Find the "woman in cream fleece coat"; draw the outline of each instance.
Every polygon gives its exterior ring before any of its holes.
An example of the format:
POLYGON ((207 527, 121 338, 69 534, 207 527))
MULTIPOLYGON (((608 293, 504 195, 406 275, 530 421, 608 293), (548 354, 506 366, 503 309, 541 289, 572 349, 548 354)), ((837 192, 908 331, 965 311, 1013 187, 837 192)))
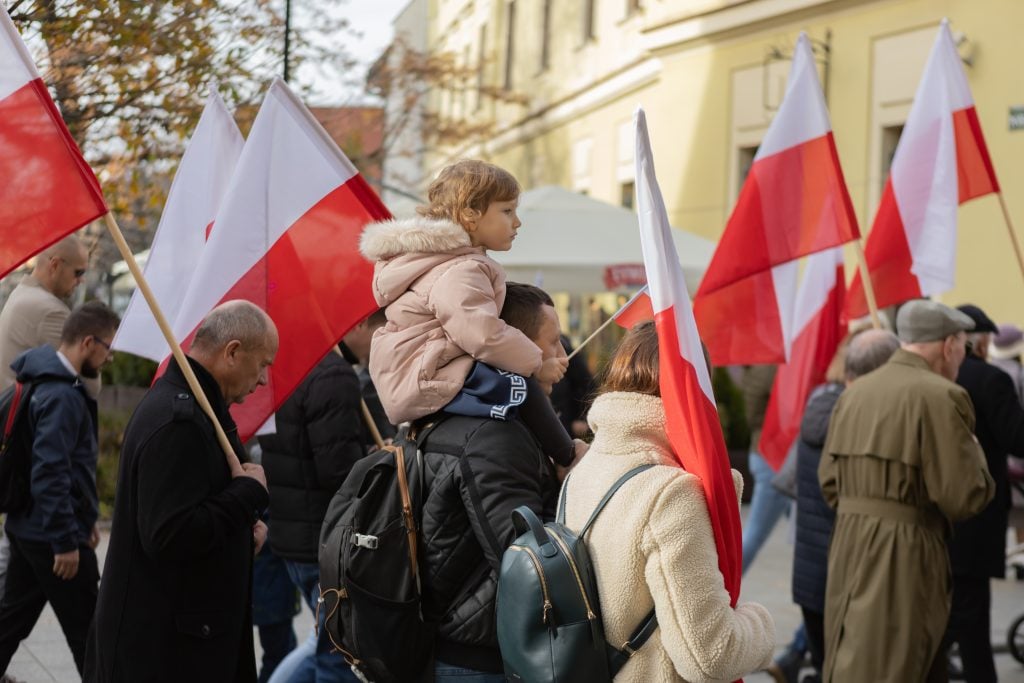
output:
MULTIPOLYGON (((587 417, 596 435, 587 456, 573 469, 565 489, 567 527, 578 531, 611 485, 624 473, 644 463, 657 465, 631 479, 610 501, 587 535, 587 547, 595 569, 606 637, 616 647, 627 641, 653 606, 659 628, 626 664, 615 680, 628 681, 731 681, 770 664, 775 643, 774 620, 760 604, 746 603, 731 608, 718 563, 714 537, 700 480, 679 467, 666 436, 664 408, 658 393, 658 343, 653 324, 644 323, 631 330, 609 363, 601 389, 587 417)), ((742 485, 738 474, 733 472, 738 497, 742 485)))

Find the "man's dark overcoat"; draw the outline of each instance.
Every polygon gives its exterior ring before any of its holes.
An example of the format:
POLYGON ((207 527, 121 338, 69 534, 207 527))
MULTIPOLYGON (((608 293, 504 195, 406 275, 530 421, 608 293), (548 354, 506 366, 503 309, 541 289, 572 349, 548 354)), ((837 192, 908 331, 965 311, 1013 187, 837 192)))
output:
MULTIPOLYGON (((196 402, 174 361, 143 399, 127 427, 121 457, 112 530, 87 657, 85 681, 97 683, 181 682, 198 683, 252 683, 256 678, 251 615, 252 527, 268 500, 267 491, 251 477, 232 478, 213 427, 196 402)), ((235 426, 215 380, 198 362, 190 362, 237 452, 242 453, 235 426)))

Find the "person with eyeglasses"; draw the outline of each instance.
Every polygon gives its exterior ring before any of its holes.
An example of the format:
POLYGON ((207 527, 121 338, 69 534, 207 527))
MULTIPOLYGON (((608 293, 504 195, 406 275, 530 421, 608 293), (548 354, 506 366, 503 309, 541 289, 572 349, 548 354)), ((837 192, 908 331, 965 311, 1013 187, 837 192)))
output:
MULTIPOLYGON (((11 367, 12 362, 25 351, 47 344, 55 348, 60 347, 62 330, 71 313, 70 299, 87 272, 89 254, 83 242, 74 234, 38 253, 33 270, 21 280, 11 293, 0 311, 0 392, 15 383, 15 373, 11 367)), ((8 539, 0 535, 0 598, 3 594, 10 551, 8 539)), ((90 397, 97 398, 102 384, 98 377, 81 379, 90 397)))
POLYGON ((33 386, 28 404, 26 435, 31 445, 30 507, 8 513, 4 529, 11 547, 6 590, 0 604, 0 681, 10 680, 5 671, 22 640, 29 636, 47 602, 53 607, 80 674, 84 671, 87 636, 97 600, 99 572, 95 549, 100 538, 96 524, 99 516, 96 470, 98 454, 96 401, 86 391, 80 379, 96 377, 112 357, 109 346, 120 322, 117 314, 99 301, 90 301, 75 309, 65 323, 58 348, 45 344, 22 353, 13 363, 19 382, 33 386))

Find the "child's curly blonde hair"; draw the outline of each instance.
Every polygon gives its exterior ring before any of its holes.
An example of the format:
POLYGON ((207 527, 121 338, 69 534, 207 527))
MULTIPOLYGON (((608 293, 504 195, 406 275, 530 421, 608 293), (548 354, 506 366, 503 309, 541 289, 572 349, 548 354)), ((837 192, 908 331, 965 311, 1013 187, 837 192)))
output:
POLYGON ((428 191, 429 205, 418 207, 417 212, 426 218, 451 220, 465 227, 467 220, 474 217, 474 212, 481 214, 486 212, 491 203, 498 201, 509 201, 517 199, 521 191, 518 181, 507 171, 495 165, 479 160, 461 160, 444 168, 430 185, 428 191))

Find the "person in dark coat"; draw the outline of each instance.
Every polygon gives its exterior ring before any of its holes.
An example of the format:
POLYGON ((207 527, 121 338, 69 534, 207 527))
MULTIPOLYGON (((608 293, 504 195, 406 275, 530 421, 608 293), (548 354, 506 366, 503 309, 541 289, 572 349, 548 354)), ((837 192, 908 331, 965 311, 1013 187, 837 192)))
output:
MULTIPOLYGON (((386 441, 395 437, 397 430, 389 421, 382 405, 376 388, 369 373, 368 366, 373 334, 386 323, 386 315, 383 309, 379 309, 356 325, 346 334, 339 346, 345 359, 352 365, 358 378, 362 397, 378 431, 382 439, 386 441)), ((364 444, 376 447, 375 441, 364 419, 362 424, 364 444)))
POLYGON ((252 557, 265 540, 266 528, 258 519, 269 500, 262 468, 247 461, 228 408, 267 382, 267 369, 277 352, 278 336, 272 320, 256 306, 244 301, 231 301, 214 308, 199 326, 187 359, 243 465, 233 474, 216 437, 214 427, 196 401, 177 363, 172 360, 136 409, 127 427, 121 455, 112 529, 87 656, 85 680, 91 683, 254 683, 256 676, 251 609, 252 557))
MULTIPOLYGON (((553 518, 558 489, 553 466, 528 428, 519 419, 508 421, 437 413, 415 424, 422 431, 434 426, 421 442, 428 474, 421 535, 425 542, 422 558, 424 618, 437 623, 435 682, 451 683, 475 673, 473 680, 482 683, 503 683, 503 662, 497 643, 495 608, 497 578, 503 553, 515 538, 510 512, 523 504, 543 518, 553 518)), ((536 287, 509 283, 501 318, 524 333, 546 354, 562 353, 557 316, 549 297, 536 287)))
MULTIPOLYGON (((276 413, 276 433, 258 437, 270 495, 269 543, 275 555, 283 559, 292 582, 298 589, 315 616, 320 595, 318 554, 320 530, 330 501, 357 461, 365 455, 360 408, 360 386, 352 366, 340 355, 330 352, 309 374, 276 413)), ((313 633, 310 640, 287 657, 280 666, 287 670, 300 666, 316 669, 316 681, 356 681, 344 659, 335 653, 325 630, 321 628, 319 638, 313 633)))
POLYGON ((845 386, 884 364, 899 347, 899 340, 893 333, 883 330, 866 330, 854 336, 845 349, 844 371, 845 383, 833 382, 820 386, 813 391, 806 405, 797 446, 797 475, 796 524, 792 581, 793 601, 801 607, 813 666, 820 676, 824 660, 824 618, 829 544, 836 512, 824 501, 818 479, 818 468, 833 409, 845 386))
POLYGON ((28 399, 26 428, 31 433, 30 478, 31 507, 8 514, 5 529, 12 545, 5 592, 0 603, 0 674, 4 673, 20 642, 29 636, 47 602, 51 604, 63 630, 79 673, 83 671, 87 636, 95 605, 99 575, 95 549, 99 538, 96 526, 99 509, 95 477, 98 453, 96 403, 83 386, 82 377, 98 378, 101 367, 111 360, 110 346, 119 323, 117 315, 101 303, 92 301, 74 310, 65 321, 58 350, 46 344, 22 353, 12 364, 18 382, 36 383, 28 399))
MULTIPOLYGON (((582 438, 590 432, 586 419, 586 415, 595 387, 593 377, 581 353, 571 357, 563 379, 553 385, 550 399, 562 424, 571 436, 582 438)), ((561 334, 560 341, 567 355, 571 355, 573 351, 570 341, 567 336, 561 334)))
POLYGON ((999 330, 990 318, 977 306, 966 305, 957 307, 975 321, 975 330, 968 336, 969 350, 955 380, 966 390, 974 406, 976 417, 975 434, 983 450, 996 490, 994 499, 976 516, 956 524, 948 544, 953 577, 952 605, 946 640, 958 643, 965 679, 970 683, 987 683, 997 681, 990 636, 991 578, 1004 578, 1006 562, 1006 536, 1011 499, 1007 467, 1007 454, 1024 457, 1024 412, 1017 400, 1012 380, 1004 371, 985 362, 991 335, 999 330))

